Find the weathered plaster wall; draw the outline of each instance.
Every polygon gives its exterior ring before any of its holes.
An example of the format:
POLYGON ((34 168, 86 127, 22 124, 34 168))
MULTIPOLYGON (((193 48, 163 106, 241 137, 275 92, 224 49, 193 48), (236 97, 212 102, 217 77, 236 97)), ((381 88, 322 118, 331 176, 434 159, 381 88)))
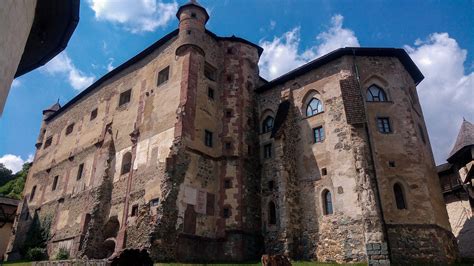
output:
POLYGON ((19 63, 21 59, 34 19, 36 3, 36 0, 6 0, 1 2, 0 15, 0 34, 2 37, 0 40, 0 50, 3 51, 0 56, 0 116, 2 115, 3 109, 14 77, 19 63))

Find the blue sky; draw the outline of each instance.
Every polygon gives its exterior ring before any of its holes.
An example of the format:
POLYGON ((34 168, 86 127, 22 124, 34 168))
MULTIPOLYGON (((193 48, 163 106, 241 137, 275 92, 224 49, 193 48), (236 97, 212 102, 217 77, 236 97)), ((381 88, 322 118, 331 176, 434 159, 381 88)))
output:
MULTIPOLYGON (((474 1, 350 1, 282 0, 200 0, 201 4, 207 8, 211 18, 207 25, 208 29, 221 36, 237 35, 265 47, 260 63, 261 74, 267 79, 271 79, 334 49, 345 46, 394 47, 405 48, 427 78, 417 87, 437 163, 443 163, 454 141, 463 117, 474 122, 474 34, 474 1)), ((186 1, 152 0, 81 0, 80 22, 65 51, 45 66, 35 70, 15 80, 10 91, 3 115, 0 119, 0 161, 16 172, 22 162, 31 158, 35 151, 35 144, 42 118, 41 111, 58 100, 63 105, 83 89, 113 68, 124 62, 178 26, 175 14, 177 7, 186 1)))

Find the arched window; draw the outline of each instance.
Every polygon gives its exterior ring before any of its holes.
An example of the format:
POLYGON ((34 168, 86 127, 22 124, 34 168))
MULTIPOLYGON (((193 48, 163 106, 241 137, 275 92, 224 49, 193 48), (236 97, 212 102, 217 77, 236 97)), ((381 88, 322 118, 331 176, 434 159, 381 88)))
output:
POLYGON ((131 168, 131 164, 132 156, 130 152, 128 152, 123 155, 122 160, 121 173, 122 175, 130 172, 131 168))
POLYGON ((331 192, 329 190, 325 190, 322 195, 323 205, 323 211, 324 215, 328 215, 333 214, 333 208, 331 192))
POLYGON ((407 209, 406 205, 405 196, 401 184, 397 183, 395 183, 393 187, 393 189, 395 197, 397 209, 407 209))
POLYGON ((383 102, 387 101, 387 98, 385 93, 384 90, 379 87, 375 85, 372 85, 368 88, 367 93, 367 101, 372 102, 383 102))
POLYGON ((268 223, 271 225, 275 225, 276 223, 276 207, 273 201, 270 201, 268 205, 268 223))
POLYGON ((274 120, 273 117, 269 116, 267 116, 263 122, 262 125, 262 133, 264 133, 271 132, 273 127, 274 120))
POLYGON ((309 102, 306 109, 306 113, 307 117, 309 117, 317 114, 323 112, 323 106, 322 102, 318 99, 313 97, 309 102))

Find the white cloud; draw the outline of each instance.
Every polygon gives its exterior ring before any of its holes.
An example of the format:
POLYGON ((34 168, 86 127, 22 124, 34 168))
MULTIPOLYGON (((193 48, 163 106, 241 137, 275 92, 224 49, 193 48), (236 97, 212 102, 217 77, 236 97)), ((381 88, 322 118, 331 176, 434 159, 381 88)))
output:
POLYGON ((17 79, 14 79, 11 85, 11 88, 16 88, 20 86, 21 86, 21 81, 17 79))
POLYGON ((91 9, 95 12, 95 16, 97 20, 104 20, 120 24, 127 30, 133 33, 148 32, 154 31, 156 28, 166 26, 176 14, 178 7, 178 3, 174 0, 168 3, 165 3, 160 0, 123 0, 119 1, 105 0, 89 0, 88 2, 91 9))
POLYGON ((279 37, 274 37, 273 41, 260 41, 259 44, 264 50, 259 63, 261 74, 264 78, 273 79, 297 67, 338 48, 351 46, 360 47, 358 40, 353 31, 342 27, 343 19, 342 15, 336 14, 331 19, 331 25, 327 31, 318 34, 316 38, 319 44, 309 48, 300 53, 298 48, 300 43, 300 27, 296 27, 279 37))
POLYGON ((425 117, 435 158, 437 163, 443 163, 446 159, 455 141, 463 116, 472 122, 474 118, 474 106, 471 101, 474 97, 474 72, 467 73, 464 64, 466 59, 467 51, 458 46, 457 41, 449 36, 448 33, 433 33, 425 40, 415 40, 414 47, 408 46, 404 47, 426 78, 418 86, 418 93, 425 117))
POLYGON ((42 70, 52 75, 56 75, 59 74, 63 75, 67 75, 69 83, 75 90, 82 90, 87 87, 93 83, 95 77, 86 75, 76 68, 72 61, 69 57, 66 52, 62 52, 45 65, 42 70))
POLYGON ((14 173, 16 173, 21 170, 24 163, 26 162, 30 162, 32 161, 34 156, 31 153, 28 157, 27 160, 23 160, 20 156, 18 156, 11 154, 6 154, 1 157, 0 158, 0 163, 2 163, 5 167, 9 169, 14 173))
POLYGON ((114 61, 114 58, 109 58, 109 61, 106 67, 106 68, 108 72, 112 71, 115 67, 112 65, 114 61))

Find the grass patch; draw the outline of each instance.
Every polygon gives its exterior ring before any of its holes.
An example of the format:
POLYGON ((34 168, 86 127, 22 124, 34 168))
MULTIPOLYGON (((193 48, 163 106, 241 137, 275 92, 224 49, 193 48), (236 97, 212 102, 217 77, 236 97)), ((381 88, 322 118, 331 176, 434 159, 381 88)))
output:
POLYGON ((3 265, 19 266, 31 266, 32 262, 28 261, 24 261, 20 260, 19 261, 15 261, 1 262, 0 261, 0 265, 2 265, 1 263, 3 263, 3 265))

